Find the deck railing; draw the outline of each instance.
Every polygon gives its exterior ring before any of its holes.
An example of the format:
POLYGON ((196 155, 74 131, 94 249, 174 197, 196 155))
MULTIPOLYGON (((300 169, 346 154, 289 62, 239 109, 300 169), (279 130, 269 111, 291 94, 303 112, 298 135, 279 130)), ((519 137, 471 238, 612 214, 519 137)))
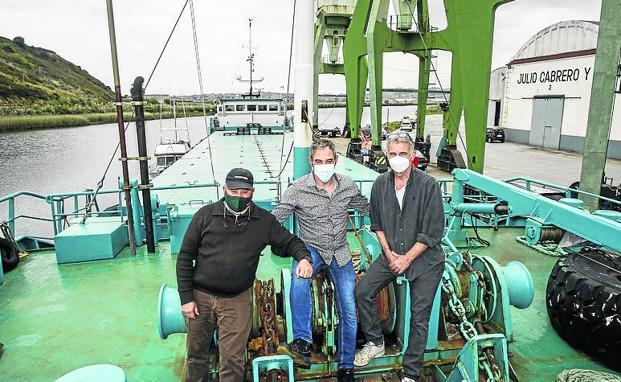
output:
POLYGON ((504 180, 504 182, 516 185, 521 183, 521 184, 527 191, 536 192, 532 190, 538 186, 541 188, 558 191, 562 191, 565 195, 566 198, 574 198, 578 195, 583 195, 595 198, 601 201, 607 202, 621 209, 621 201, 605 197, 581 190, 558 185, 552 183, 531 179, 527 177, 514 177, 504 180))
MULTIPOLYGON (((30 221, 38 221, 51 222, 54 234, 60 233, 65 227, 68 218, 78 218, 87 216, 119 216, 119 220, 124 218, 124 201, 121 189, 104 189, 97 192, 90 190, 77 192, 55 193, 46 195, 25 191, 11 194, 0 198, 0 208, 6 204, 7 223, 11 232, 15 237, 18 227, 17 222, 30 221), (46 202, 50 207, 50 216, 39 216, 28 214, 16 215, 18 203, 32 203, 33 199, 46 202), (118 201, 116 208, 100 211, 98 205, 89 203, 95 196, 116 194, 118 201), (67 212, 66 207, 67 200, 71 202, 72 206, 71 210, 67 212)), ((155 186, 150 189, 153 191, 180 189, 221 187, 219 183, 203 183, 161 186, 155 186)), ((138 192, 135 186, 132 191, 138 192)), ((51 238, 40 237, 48 240, 51 238)))

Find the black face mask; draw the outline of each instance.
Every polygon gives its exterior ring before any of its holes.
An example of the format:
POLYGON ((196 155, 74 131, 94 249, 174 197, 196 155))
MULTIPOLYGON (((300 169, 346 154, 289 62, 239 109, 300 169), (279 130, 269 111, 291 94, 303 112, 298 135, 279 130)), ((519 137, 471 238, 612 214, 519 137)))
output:
POLYGON ((227 204, 229 208, 236 212, 241 212, 245 210, 248 206, 251 201, 251 198, 245 198, 237 196, 230 195, 227 193, 225 193, 225 201, 227 204))

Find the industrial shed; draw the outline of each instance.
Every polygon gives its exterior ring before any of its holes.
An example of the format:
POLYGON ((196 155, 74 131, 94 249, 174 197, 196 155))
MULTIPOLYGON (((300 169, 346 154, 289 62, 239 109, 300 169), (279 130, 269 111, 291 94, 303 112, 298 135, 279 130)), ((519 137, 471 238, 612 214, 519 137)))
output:
MULTIPOLYGON (((490 101, 488 125, 505 128, 506 140, 514 142, 552 149, 582 152, 586 133, 597 41, 598 23, 589 21, 564 21, 545 28, 528 40, 506 66, 494 70, 491 75, 490 90, 490 101)), ((609 141, 608 158, 621 159, 621 95, 617 93, 616 100, 617 109, 614 115, 609 141)))

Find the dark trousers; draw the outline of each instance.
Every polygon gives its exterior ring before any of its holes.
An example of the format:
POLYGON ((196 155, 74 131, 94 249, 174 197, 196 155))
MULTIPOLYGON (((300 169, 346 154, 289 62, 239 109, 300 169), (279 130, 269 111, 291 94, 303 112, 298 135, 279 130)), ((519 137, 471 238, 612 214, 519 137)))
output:
MULTIPOLYGON (((409 281, 411 309, 410 332, 408 346, 403 358, 403 364, 405 375, 412 378, 418 378, 422 367, 424 352, 426 347, 429 319, 435 295, 445 266, 441 264, 413 280, 409 281)), ((395 280, 397 276, 390 270, 387 259, 382 255, 370 266, 364 278, 357 286, 355 292, 361 329, 367 341, 371 341, 380 345, 384 340, 376 309, 375 297, 384 287, 395 280)))
POLYGON ((243 380, 244 368, 244 356, 251 327, 252 288, 237 296, 229 298, 218 297, 198 290, 194 290, 194 295, 200 315, 195 319, 186 319, 187 329, 187 351, 185 381, 190 382, 203 381, 209 369, 208 360, 209 350, 216 325, 218 329, 219 347, 219 382, 239 382, 243 380))

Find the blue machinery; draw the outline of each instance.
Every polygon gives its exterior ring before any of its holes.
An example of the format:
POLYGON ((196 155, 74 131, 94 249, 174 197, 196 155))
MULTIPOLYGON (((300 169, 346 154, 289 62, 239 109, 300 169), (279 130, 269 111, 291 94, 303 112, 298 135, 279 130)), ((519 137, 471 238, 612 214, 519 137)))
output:
MULTIPOLYGON (((517 239, 535 248, 549 241, 557 240, 566 232, 578 236, 586 243, 621 252, 621 232, 621 215, 608 212, 587 213, 577 199, 567 198, 556 201, 532 192, 531 186, 544 183, 523 179, 515 179, 510 183, 498 181, 469 170, 458 169, 453 172, 453 182, 444 182, 446 229, 442 244, 447 255, 445 271, 433 305, 425 356, 428 371, 436 381, 509 381, 510 369, 507 346, 514 340, 509 306, 525 309, 531 304, 534 294, 533 283, 529 272, 523 264, 515 260, 502 267, 494 259, 458 249, 475 247, 467 236, 473 227, 486 225, 501 229, 505 227, 524 227, 524 236, 517 239)), ((356 369, 356 376, 373 375, 400 371, 402 354, 408 345, 410 315, 408 283, 399 278, 378 296, 378 310, 383 329, 390 343, 385 356, 373 360, 365 367, 356 369)), ((314 362, 311 370, 295 369, 295 380, 311 380, 334 375, 335 331, 338 319, 332 298, 333 290, 332 284, 320 277, 312 284, 314 301, 313 330, 316 343, 320 344, 323 360, 314 362)), ((255 299, 266 298, 264 289, 279 307, 274 332, 284 340, 292 340, 291 313, 288 304, 290 269, 282 269, 281 274, 268 281, 256 281, 261 285, 255 288, 255 299), (280 291, 274 287, 280 281, 280 291)), ((158 325, 162 339, 173 333, 185 331, 176 290, 163 286, 160 292, 158 325)), ((273 353, 252 357, 253 379, 258 381, 271 375, 292 378, 294 371, 291 361, 273 353)), ((373 259, 382 254, 374 235, 363 226, 359 231, 364 247, 360 252, 368 252, 373 259)), ((362 275, 368 266, 367 258, 362 254, 355 264, 362 275)), ((261 316, 255 312, 255 326, 261 325, 261 316)), ((564 188, 547 184, 559 190, 564 188)))

